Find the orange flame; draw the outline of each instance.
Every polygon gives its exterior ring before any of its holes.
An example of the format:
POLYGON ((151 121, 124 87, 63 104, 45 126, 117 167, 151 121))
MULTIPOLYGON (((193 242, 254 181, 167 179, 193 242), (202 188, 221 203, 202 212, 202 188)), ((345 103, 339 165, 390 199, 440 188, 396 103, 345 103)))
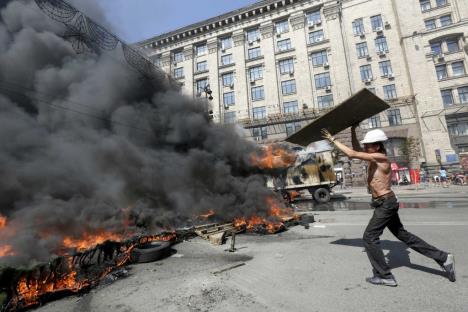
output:
POLYGON ((12 256, 15 255, 15 254, 11 245, 2 245, 4 246, 0 246, 0 257, 12 256))
POLYGON ((17 286, 18 300, 22 301, 24 306, 29 306, 37 303, 40 296, 46 293, 50 293, 67 290, 72 292, 76 292, 89 285, 89 281, 78 281, 76 277, 77 273, 73 270, 72 257, 67 257, 67 265, 64 270, 65 272, 59 276, 53 274, 41 280, 35 279, 28 280, 24 275, 20 280, 17 286))
POLYGON ((71 249, 75 249, 78 251, 83 251, 95 247, 95 246, 104 242, 108 240, 113 241, 120 241, 123 239, 122 235, 102 230, 97 233, 84 233, 81 238, 75 238, 68 236, 64 238, 62 243, 64 248, 71 249))
POLYGON ((264 169, 285 168, 289 167, 293 165, 297 157, 295 153, 287 150, 277 145, 269 145, 264 148, 260 154, 252 154, 250 158, 251 164, 260 168, 264 169))
POLYGON ((236 228, 241 229, 245 229, 248 231, 255 231, 258 226, 264 227, 268 233, 273 234, 285 228, 284 222, 288 220, 295 219, 299 218, 299 215, 295 214, 291 208, 287 208, 282 205, 278 200, 273 197, 268 197, 265 199, 269 208, 268 215, 278 221, 274 221, 268 220, 257 215, 250 216, 249 218, 240 217, 234 219, 233 224, 236 228))
POLYGON ((212 210, 210 210, 205 214, 203 214, 199 215, 199 218, 207 220, 205 219, 207 219, 215 214, 216 213, 212 210))
POLYGON ((7 222, 7 218, 1 215, 0 216, 0 230, 1 230, 6 227, 7 222))

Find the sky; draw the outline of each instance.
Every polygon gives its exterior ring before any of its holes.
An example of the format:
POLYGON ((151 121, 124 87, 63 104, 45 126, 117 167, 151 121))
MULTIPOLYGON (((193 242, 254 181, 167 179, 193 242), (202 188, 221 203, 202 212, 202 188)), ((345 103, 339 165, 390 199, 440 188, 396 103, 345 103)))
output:
POLYGON ((108 21, 113 27, 112 31, 129 44, 146 39, 162 33, 168 32, 184 26, 210 18, 257 2, 257 0, 96 0, 103 9, 108 21))

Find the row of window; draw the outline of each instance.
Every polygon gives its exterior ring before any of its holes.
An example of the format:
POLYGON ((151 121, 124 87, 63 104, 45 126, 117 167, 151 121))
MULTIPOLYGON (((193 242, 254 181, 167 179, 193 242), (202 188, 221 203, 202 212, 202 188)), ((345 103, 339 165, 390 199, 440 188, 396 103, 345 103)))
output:
MULTIPOLYGON (((352 23, 353 34, 356 35, 361 35, 365 34, 365 30, 363 17, 355 20, 352 23)), ((376 16, 371 16, 370 19, 372 31, 378 31, 383 30, 383 21, 381 15, 374 15, 376 16)))
MULTIPOLYGON (((389 126, 394 126, 401 125, 402 123, 401 115, 400 113, 400 109, 396 108, 394 109, 389 109, 386 111, 389 124, 389 126)), ((380 128, 381 124, 380 115, 376 115, 368 119, 368 124, 369 128, 380 128)))
POLYGON ((442 16, 441 16, 438 18, 434 18, 428 19, 424 21, 426 30, 432 30, 438 28, 447 26, 452 24, 452 18, 450 14, 442 16))
MULTIPOLYGON (((387 42, 386 37, 382 36, 380 36, 374 39, 374 41, 375 49, 377 53, 388 53, 389 51, 387 42)), ((368 45, 367 47, 367 42, 361 42, 356 44, 356 52, 358 57, 361 58, 369 56, 368 45)))
MULTIPOLYGON (((382 61, 378 63, 381 76, 386 77, 391 77, 393 74, 393 72, 390 59, 385 61, 382 61)), ((364 81, 372 80, 374 79, 372 71, 372 67, 371 64, 368 64, 360 66, 360 70, 361 80, 364 81)))
MULTIPOLYGON (((258 28, 248 29, 245 33, 247 41, 250 43, 256 41, 260 40, 260 32, 258 28)), ((278 34, 284 33, 289 31, 289 22, 286 18, 286 20, 282 20, 275 23, 275 32, 278 34)), ((306 17, 309 23, 309 24, 313 23, 317 24, 321 22, 320 11, 319 10, 315 11, 306 13, 306 17)), ((219 43, 220 47, 224 50, 232 48, 233 44, 233 40, 231 36, 228 37, 220 38, 219 43)), ((202 56, 208 53, 207 43, 203 43, 195 46, 194 50, 196 56, 202 56)), ((184 61, 184 51, 174 51, 172 57, 173 61, 177 63, 184 61)), ((321 34, 317 33, 309 36, 315 38, 319 38, 321 34)), ((280 45, 285 45, 288 43, 284 42, 280 45)), ((323 39, 323 31, 321 36, 323 39)))
POLYGON ((431 52, 435 55, 441 55, 444 53, 453 53, 461 51, 459 40, 457 37, 447 38, 443 40, 435 42, 430 43, 431 52))
POLYGON ((451 136, 467 136, 468 134, 468 122, 458 122, 460 123, 453 124, 449 124, 448 126, 448 130, 451 136))
MULTIPOLYGON (((444 106, 447 107, 451 106, 451 105, 455 104, 453 93, 454 93, 455 89, 443 89, 445 90, 441 90, 441 94, 443 101, 444 106)), ((464 86, 456 89, 456 92, 459 100, 458 103, 463 104, 468 104, 468 86, 464 86)))
MULTIPOLYGON (((299 108, 298 101, 294 99, 294 101, 283 102, 283 112, 286 114, 295 113, 299 112, 299 108)), ((330 93, 330 95, 321 96, 317 96, 318 108, 321 109, 333 106, 333 97, 330 93)), ((266 118, 267 114, 266 109, 263 105, 262 107, 253 108, 252 115, 253 119, 257 120, 266 118)), ((224 123, 230 123, 235 122, 236 118, 236 114, 233 110, 229 112, 225 112, 224 117, 224 123)), ((231 100, 233 104, 233 92, 229 92, 224 94, 224 99, 225 105, 231 105, 231 100)))
POLYGON ((443 64, 435 66, 436 70, 437 78, 438 80, 442 80, 448 78, 449 78, 448 71, 447 73, 447 68, 450 67, 451 69, 451 73, 450 77, 455 77, 464 76, 466 73, 465 67, 463 61, 455 61, 457 62, 452 62, 449 64, 443 64))
POLYGON ((435 8, 444 6, 447 4, 447 0, 435 0, 435 2, 430 0, 420 0, 420 5, 422 13, 423 12, 433 9, 432 8, 435 3, 435 8))

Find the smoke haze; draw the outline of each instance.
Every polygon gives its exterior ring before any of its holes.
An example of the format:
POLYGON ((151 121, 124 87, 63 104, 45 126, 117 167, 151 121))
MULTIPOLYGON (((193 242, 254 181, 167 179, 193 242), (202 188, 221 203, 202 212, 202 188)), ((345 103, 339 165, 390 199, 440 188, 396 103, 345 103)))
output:
MULTIPOLYGON (((64 237, 79 237, 85 232, 111 231, 123 232, 123 219, 130 219, 130 231, 143 226, 151 232, 183 225, 193 217, 211 210, 226 220, 255 213, 263 215, 267 208, 263 198, 271 193, 264 187, 262 177, 249 174, 249 156, 256 148, 238 136, 234 130, 209 122, 202 103, 185 97, 165 78, 150 82, 141 79, 140 75, 126 64, 119 49, 101 54, 76 54, 70 43, 61 37, 65 30, 63 26, 45 16, 32 0, 24 1, 16 0, 4 5, 0 15, 0 214, 8 219, 7 227, 0 231, 0 245, 11 245, 15 255, 0 258, 0 263, 26 266, 49 260, 59 248, 64 237)), ((107 25, 93 2, 76 0, 72 3, 103 25, 107 25)))

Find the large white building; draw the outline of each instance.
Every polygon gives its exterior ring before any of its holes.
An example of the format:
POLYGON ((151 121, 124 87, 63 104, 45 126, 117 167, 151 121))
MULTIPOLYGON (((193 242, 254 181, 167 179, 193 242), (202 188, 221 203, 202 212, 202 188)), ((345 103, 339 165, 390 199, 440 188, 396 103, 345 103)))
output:
POLYGON ((260 141, 280 140, 362 88, 367 88, 389 102, 392 108, 362 123, 364 128, 382 128, 390 136, 389 151, 395 162, 408 163, 408 156, 417 162, 431 166, 457 162, 457 152, 468 151, 468 77, 467 72, 468 0, 264 0, 243 8, 137 43, 155 63, 179 81, 187 95, 205 97, 204 89, 207 85, 212 92, 213 117, 215 121, 228 123, 237 122, 246 128, 253 138, 260 141), (411 148, 419 149, 415 155, 402 154, 408 147, 406 138, 414 138, 411 148))

